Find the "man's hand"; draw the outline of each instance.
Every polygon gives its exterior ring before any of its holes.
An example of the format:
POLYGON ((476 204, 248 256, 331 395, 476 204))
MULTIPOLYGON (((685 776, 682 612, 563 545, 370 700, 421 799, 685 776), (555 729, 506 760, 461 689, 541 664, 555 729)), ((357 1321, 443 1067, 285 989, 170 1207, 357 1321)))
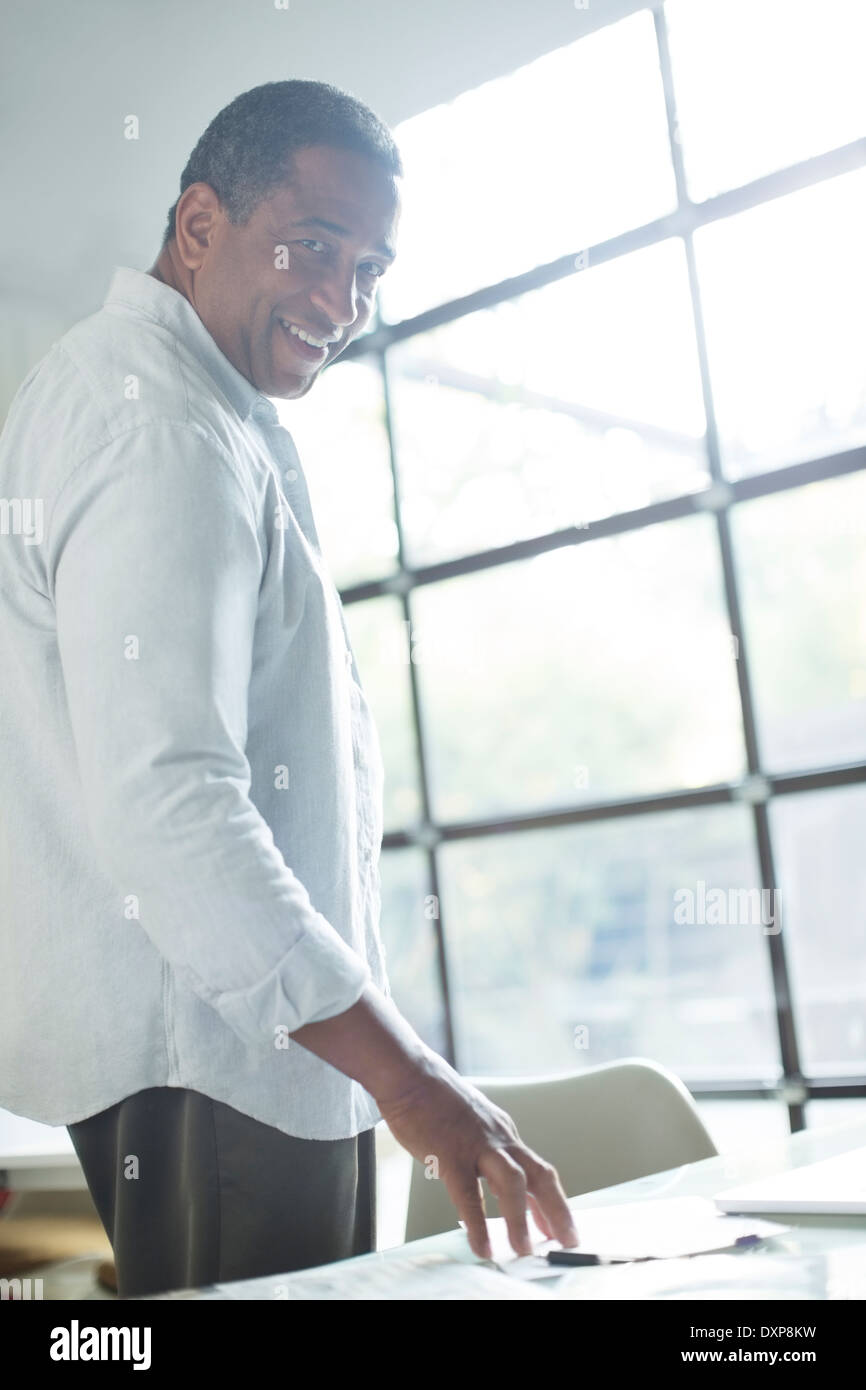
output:
POLYGON ((491 1256, 479 1177, 485 1177, 505 1219, 511 1244, 518 1256, 532 1253, 526 1212, 528 1207, 543 1235, 559 1240, 564 1246, 577 1246, 578 1238, 556 1170, 522 1142, 511 1118, 433 1053, 431 1072, 391 1099, 378 1098, 379 1110, 398 1142, 421 1162, 434 1155, 438 1162, 438 1175, 444 1182, 460 1219, 465 1223, 472 1252, 483 1259, 491 1256))
POLYGON ((500 1206, 514 1251, 519 1255, 532 1253, 526 1214, 529 1207, 542 1234, 567 1246, 577 1245, 578 1239, 556 1170, 522 1142, 511 1118, 423 1043, 389 998, 370 983, 354 1006, 331 1018, 306 1024, 291 1035, 297 1042, 366 1087, 398 1142, 420 1161, 435 1154, 440 1173, 458 1214, 465 1223, 472 1251, 482 1258, 491 1257, 479 1178, 484 1177, 500 1206))

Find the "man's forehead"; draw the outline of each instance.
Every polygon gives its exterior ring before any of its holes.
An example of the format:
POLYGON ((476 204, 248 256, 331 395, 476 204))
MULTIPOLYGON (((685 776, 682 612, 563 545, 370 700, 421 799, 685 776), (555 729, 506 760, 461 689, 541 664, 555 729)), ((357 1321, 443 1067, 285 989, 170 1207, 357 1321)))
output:
POLYGON ((277 191, 274 197, 275 206, 295 215, 320 212, 324 209, 338 221, 367 211, 383 217, 393 217, 400 205, 400 192, 397 179, 379 164, 366 156, 325 147, 314 147, 296 152, 289 182, 277 191))

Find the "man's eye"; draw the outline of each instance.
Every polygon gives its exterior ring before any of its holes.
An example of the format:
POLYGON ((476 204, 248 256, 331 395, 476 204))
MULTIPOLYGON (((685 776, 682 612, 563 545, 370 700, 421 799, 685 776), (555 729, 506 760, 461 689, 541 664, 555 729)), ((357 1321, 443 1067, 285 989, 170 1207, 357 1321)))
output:
POLYGON ((374 274, 375 278, 381 278, 385 272, 385 268, 377 263, 369 262, 361 266, 362 270, 372 267, 372 269, 368 269, 366 272, 374 274))
POLYGON ((311 247, 324 247, 326 244, 315 239, 302 239, 300 244, 311 247))

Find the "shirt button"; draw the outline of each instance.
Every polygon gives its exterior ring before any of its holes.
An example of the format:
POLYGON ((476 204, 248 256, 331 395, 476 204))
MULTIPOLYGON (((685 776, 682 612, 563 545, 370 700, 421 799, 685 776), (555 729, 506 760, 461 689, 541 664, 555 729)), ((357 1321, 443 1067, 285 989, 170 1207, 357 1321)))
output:
POLYGON ((285 477, 286 481, 292 483, 296 481, 298 477, 297 469, 291 468, 285 471, 285 477))

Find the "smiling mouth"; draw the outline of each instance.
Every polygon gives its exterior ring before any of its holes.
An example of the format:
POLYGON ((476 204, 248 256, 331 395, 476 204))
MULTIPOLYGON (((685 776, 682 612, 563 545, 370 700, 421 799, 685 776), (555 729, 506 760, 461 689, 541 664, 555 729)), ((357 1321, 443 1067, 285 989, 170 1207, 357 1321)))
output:
POLYGON ((331 344, 315 336, 284 319, 277 319, 284 336, 288 341, 293 351, 305 360, 314 363, 322 363, 326 360, 331 344))

